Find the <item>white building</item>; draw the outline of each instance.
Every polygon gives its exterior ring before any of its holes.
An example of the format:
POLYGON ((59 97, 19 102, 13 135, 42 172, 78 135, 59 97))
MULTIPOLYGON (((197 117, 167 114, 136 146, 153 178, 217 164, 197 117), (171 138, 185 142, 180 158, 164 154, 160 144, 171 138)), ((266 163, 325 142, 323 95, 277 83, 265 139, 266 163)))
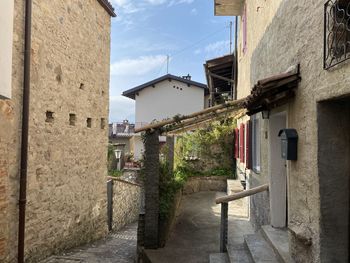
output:
MULTIPOLYGON (((192 81, 190 76, 180 77, 168 74, 161 77, 123 92, 123 96, 133 99, 136 103, 135 122, 136 128, 144 126, 154 121, 160 121, 178 115, 185 115, 202 110, 206 107, 209 93, 206 85, 198 82, 192 81)), ((140 135, 136 135, 131 140, 131 147, 134 151, 134 158, 138 159, 142 158, 143 147, 140 135)))

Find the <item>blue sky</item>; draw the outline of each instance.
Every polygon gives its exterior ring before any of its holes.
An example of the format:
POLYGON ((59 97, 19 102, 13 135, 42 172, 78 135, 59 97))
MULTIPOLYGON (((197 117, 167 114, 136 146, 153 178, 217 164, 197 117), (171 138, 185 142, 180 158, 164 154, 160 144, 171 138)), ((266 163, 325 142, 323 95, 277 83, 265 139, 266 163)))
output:
POLYGON ((229 25, 230 17, 214 17, 214 0, 111 0, 119 17, 112 19, 111 68, 110 97, 110 122, 115 122, 127 119, 134 122, 134 101, 120 95, 123 91, 131 88, 166 74, 166 56, 170 55, 169 73, 178 76, 190 74, 195 81, 206 83, 203 67, 203 63, 208 59, 224 55, 229 53, 229 25))

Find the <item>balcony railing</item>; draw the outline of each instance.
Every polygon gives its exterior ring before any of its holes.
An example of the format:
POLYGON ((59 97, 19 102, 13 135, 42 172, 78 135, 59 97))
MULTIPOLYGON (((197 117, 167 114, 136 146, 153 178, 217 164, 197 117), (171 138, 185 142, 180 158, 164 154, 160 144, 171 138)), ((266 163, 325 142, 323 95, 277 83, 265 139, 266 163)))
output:
POLYGON ((330 0, 325 3, 324 12, 324 69, 328 69, 337 65, 349 59, 350 57, 350 0, 330 0))

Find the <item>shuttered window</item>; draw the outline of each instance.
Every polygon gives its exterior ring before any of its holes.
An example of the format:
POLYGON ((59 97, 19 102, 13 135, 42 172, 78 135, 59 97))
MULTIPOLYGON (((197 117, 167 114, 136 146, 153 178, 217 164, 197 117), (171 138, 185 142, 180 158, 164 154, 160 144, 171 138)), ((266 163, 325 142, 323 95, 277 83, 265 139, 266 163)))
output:
POLYGON ((261 130, 260 120, 259 117, 257 115, 253 115, 251 119, 252 127, 251 126, 252 132, 252 169, 256 172, 260 172, 260 148, 261 140, 260 142, 261 130))
POLYGON ((251 122, 252 121, 248 121, 246 124, 246 139, 245 150, 246 168, 248 169, 252 169, 252 161, 251 154, 252 150, 251 137, 252 137, 251 130, 252 132, 251 125, 252 127, 251 122))
POLYGON ((243 13, 242 17, 242 21, 243 27, 242 26, 243 34, 243 39, 242 37, 243 43, 243 54, 245 54, 247 50, 247 9, 245 4, 243 13))
POLYGON ((239 130, 237 127, 235 130, 235 136, 234 140, 235 138, 234 151, 234 156, 236 159, 239 158, 239 130))
POLYGON ((240 155, 239 153, 240 162, 243 163, 245 162, 244 158, 245 154, 245 125, 242 123, 240 126, 240 132, 239 130, 240 137, 239 135, 240 139, 240 143, 239 141, 240 147, 240 155))

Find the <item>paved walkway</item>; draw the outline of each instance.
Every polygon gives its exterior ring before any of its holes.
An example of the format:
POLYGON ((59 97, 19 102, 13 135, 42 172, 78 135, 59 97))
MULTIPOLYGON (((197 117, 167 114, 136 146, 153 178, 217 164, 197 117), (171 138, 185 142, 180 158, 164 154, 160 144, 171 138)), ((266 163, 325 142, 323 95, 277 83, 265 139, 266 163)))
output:
MULTIPOLYGON (((209 254, 219 252, 219 240, 220 218, 221 217, 220 206, 215 204, 215 198, 226 193, 205 192, 201 192, 191 195, 183 196, 179 215, 173 231, 165 247, 157 250, 147 250, 146 252, 152 263, 204 263, 209 262, 209 254)), ((242 200, 235 203, 229 210, 229 242, 235 243, 242 242, 243 234, 250 230, 251 227, 247 217, 248 213, 246 200, 242 200)))
POLYGON ((54 256, 47 259, 40 263, 75 263, 79 262, 84 263, 134 263, 136 256, 137 228, 137 223, 134 223, 130 225, 115 233, 111 234, 105 239, 86 246, 75 249, 63 255, 59 256, 54 256))

